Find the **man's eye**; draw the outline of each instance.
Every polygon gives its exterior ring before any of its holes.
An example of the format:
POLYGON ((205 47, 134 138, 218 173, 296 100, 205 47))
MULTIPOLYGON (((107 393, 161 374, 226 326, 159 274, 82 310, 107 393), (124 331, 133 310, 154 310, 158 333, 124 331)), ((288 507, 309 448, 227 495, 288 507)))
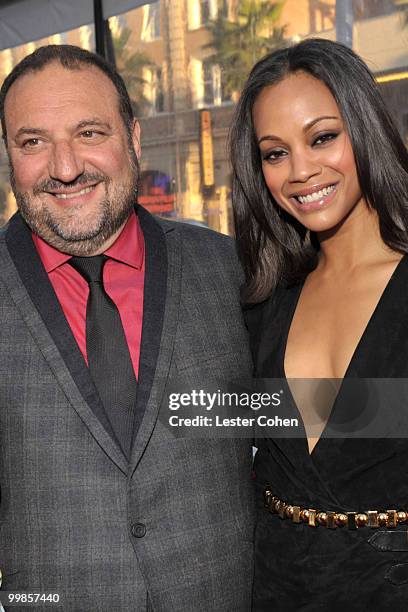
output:
POLYGON ((274 150, 266 152, 263 156, 263 160, 272 163, 279 161, 286 155, 286 151, 282 149, 274 149, 274 150))
POLYGON ((93 139, 98 137, 103 136, 103 133, 98 131, 92 130, 86 130, 80 133, 81 136, 86 139, 93 139))
POLYGON ((31 138, 23 141, 22 146, 25 148, 33 148, 39 145, 40 143, 40 139, 38 138, 31 138))
POLYGON ((320 135, 313 140, 313 145, 320 145, 335 139, 339 135, 336 133, 326 133, 320 135))

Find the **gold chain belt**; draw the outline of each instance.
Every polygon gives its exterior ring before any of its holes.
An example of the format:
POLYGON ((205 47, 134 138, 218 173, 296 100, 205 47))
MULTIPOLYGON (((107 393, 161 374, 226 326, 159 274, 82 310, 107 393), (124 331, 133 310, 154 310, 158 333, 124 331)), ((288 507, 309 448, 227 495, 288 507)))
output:
POLYGON ((377 527, 395 528, 399 524, 407 522, 408 516, 408 512, 401 510, 395 510, 391 509, 384 511, 370 510, 362 512, 348 512, 344 513, 331 511, 323 511, 310 508, 306 509, 299 506, 289 504, 273 495, 271 488, 267 486, 264 492, 264 498, 265 506, 270 512, 278 515, 282 519, 291 519, 293 523, 306 523, 311 527, 316 527, 319 525, 331 529, 346 526, 350 529, 355 529, 363 527, 379 528, 377 527))

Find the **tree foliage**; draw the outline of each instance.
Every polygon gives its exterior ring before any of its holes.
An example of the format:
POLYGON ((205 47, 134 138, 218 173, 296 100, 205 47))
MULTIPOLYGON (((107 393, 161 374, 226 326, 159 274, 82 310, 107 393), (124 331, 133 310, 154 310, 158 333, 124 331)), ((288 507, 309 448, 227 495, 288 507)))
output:
POLYGON ((153 61, 147 54, 137 50, 130 49, 128 44, 132 31, 128 28, 123 28, 118 35, 112 37, 115 54, 116 66, 126 85, 132 104, 135 115, 138 116, 143 115, 149 108, 150 102, 144 94, 144 88, 146 81, 143 77, 143 69, 157 67, 153 61))
POLYGON ((224 95, 231 95, 242 90, 244 84, 253 65, 265 54, 285 44, 284 40, 285 26, 277 26, 285 0, 276 1, 266 0, 240 0, 235 21, 230 21, 220 12, 215 20, 210 21, 207 26, 212 38, 211 42, 204 46, 215 51, 206 60, 221 66, 224 95))

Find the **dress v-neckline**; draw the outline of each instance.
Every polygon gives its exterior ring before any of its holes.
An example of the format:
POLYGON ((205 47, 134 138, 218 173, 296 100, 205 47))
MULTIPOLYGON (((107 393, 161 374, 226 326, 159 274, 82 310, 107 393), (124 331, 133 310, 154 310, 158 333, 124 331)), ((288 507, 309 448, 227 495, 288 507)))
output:
POLYGON ((280 376, 285 382, 290 400, 299 418, 299 421, 302 425, 305 435, 303 439, 307 453, 311 461, 315 456, 321 446, 322 439, 326 439, 325 434, 329 427, 330 422, 340 401, 344 388, 344 381, 352 376, 362 348, 373 328, 374 327, 380 311, 383 306, 389 292, 391 286, 398 275, 403 265, 408 259, 408 254, 404 254, 396 266, 393 272, 388 280, 370 317, 355 347, 342 379, 336 396, 333 403, 329 416, 319 437, 311 452, 309 452, 307 433, 302 415, 295 400, 289 385, 285 370, 285 359, 288 339, 290 330, 305 282, 305 279, 295 287, 296 292, 293 301, 292 306, 288 311, 286 324, 282 339, 280 346, 279 357, 279 362, 280 376))

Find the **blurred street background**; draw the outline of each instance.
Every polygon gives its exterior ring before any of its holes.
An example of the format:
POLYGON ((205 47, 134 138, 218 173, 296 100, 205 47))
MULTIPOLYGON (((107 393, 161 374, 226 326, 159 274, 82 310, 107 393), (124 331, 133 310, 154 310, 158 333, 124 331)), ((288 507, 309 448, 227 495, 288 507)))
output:
MULTIPOLYGON (((230 199, 230 172, 227 159, 226 142, 233 109, 252 64, 270 50, 311 37, 321 37, 340 41, 352 47, 367 63, 375 75, 388 106, 407 145, 408 137, 408 2, 394 0, 159 0, 143 4, 129 11, 105 19, 105 55, 116 64, 126 83, 142 128, 142 170, 139 201, 152 212, 164 216, 189 220, 228 234, 233 232, 230 199)), ((98 34, 93 22, 68 31, 58 32, 44 38, 2 48, 0 52, 0 82, 4 79, 16 63, 36 48, 45 44, 72 44, 96 51, 98 34)), ((15 202, 9 185, 7 157, 2 143, 0 149, 0 226, 15 212, 15 202)))

